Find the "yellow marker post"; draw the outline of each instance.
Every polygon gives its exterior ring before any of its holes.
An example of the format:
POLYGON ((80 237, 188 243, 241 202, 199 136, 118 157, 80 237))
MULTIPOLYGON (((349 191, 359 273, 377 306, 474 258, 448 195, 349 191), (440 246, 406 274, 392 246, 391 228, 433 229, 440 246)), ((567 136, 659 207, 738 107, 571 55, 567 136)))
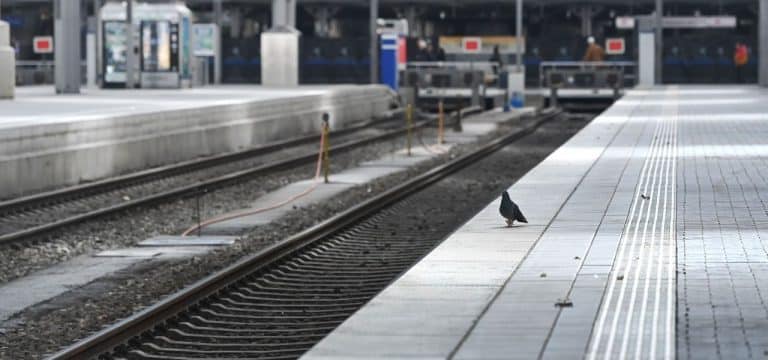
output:
POLYGON ((412 145, 412 136, 413 114, 413 108, 412 104, 408 104, 406 117, 407 125, 407 155, 410 156, 412 155, 411 149, 412 145))
POLYGON ((442 100, 441 100, 438 105, 438 111, 439 109, 438 118, 438 144, 443 146, 444 140, 444 104, 442 100))
POLYGON ((322 146, 323 150, 322 163, 323 163, 324 181, 325 183, 329 183, 329 171, 330 167, 329 152, 329 125, 327 121, 323 121, 323 136, 324 140, 322 146))

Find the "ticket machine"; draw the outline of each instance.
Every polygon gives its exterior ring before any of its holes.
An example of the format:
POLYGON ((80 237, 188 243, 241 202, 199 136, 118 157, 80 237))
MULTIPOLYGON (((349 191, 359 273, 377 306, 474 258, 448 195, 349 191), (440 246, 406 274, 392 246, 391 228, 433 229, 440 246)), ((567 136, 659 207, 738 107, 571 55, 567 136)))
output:
POLYGON ((99 54, 101 87, 125 87, 126 82, 127 52, 127 36, 133 36, 138 60, 134 73, 139 74, 138 82, 142 88, 180 88, 192 86, 193 53, 192 48, 192 13, 184 4, 178 3, 161 4, 135 3, 133 13, 133 29, 130 35, 126 21, 126 6, 124 2, 109 2, 101 8, 98 40, 102 50, 99 54))

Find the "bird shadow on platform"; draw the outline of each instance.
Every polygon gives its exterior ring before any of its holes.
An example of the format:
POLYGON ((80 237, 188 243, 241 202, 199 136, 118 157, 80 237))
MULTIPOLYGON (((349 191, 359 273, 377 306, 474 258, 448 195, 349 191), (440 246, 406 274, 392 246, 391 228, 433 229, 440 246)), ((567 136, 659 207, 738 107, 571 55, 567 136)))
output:
POLYGON ((492 229, 509 229, 522 228, 526 226, 522 225, 515 225, 509 226, 504 225, 500 226, 496 226, 491 228, 492 229))

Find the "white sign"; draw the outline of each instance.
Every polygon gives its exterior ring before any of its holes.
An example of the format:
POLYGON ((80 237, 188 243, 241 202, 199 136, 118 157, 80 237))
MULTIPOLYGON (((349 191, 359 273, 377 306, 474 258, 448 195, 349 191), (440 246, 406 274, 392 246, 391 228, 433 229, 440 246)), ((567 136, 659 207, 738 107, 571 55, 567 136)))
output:
POLYGON ((606 40, 605 53, 611 55, 624 55, 626 47, 624 38, 608 38, 606 40))
POLYGON ((35 54, 48 54, 53 53, 54 49, 53 48, 53 36, 34 36, 33 39, 33 50, 35 54))
POLYGON ((634 29, 635 27, 635 18, 633 17, 626 16, 622 16, 620 17, 616 17, 615 20, 615 25, 617 29, 634 29))
POLYGON ((194 24, 192 28, 194 43, 193 51, 195 56, 216 56, 216 47, 218 30, 216 24, 194 24))
POLYGON ((735 16, 668 16, 663 18, 663 27, 666 28, 735 28, 737 24, 737 20, 735 16))
POLYGON ((478 53, 482 52, 482 38, 478 37, 464 37, 462 40, 462 48, 465 53, 478 53))

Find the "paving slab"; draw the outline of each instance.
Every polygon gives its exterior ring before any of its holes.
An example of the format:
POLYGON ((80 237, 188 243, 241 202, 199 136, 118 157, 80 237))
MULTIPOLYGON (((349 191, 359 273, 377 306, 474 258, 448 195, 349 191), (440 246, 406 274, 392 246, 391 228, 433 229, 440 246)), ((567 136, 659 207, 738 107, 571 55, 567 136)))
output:
POLYGON ((207 246, 194 245, 190 246, 146 246, 126 248, 102 251, 94 255, 94 257, 101 258, 126 258, 149 259, 175 259, 204 254, 215 249, 218 246, 207 246))
POLYGON ((0 286, 0 324, 13 315, 31 306, 47 300, 74 288, 82 286, 96 279, 117 271, 144 259, 122 257, 118 258, 111 258, 93 257, 85 255, 75 258, 62 264, 40 271, 0 286))
POLYGON ((234 244, 238 239, 238 237, 232 236, 209 236, 192 234, 188 236, 176 236, 164 235, 156 236, 138 243, 137 246, 149 246, 153 247, 164 246, 180 247, 197 246, 225 246, 234 244))

